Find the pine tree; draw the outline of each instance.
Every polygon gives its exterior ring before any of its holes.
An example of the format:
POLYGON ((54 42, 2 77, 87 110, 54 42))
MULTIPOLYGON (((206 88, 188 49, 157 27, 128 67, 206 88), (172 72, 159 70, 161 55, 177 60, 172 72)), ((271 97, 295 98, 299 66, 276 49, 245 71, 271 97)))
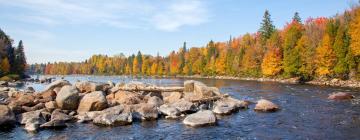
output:
POLYGON ((272 22, 271 17, 271 16, 268 10, 266 10, 264 14, 260 29, 259 30, 259 31, 261 35, 262 44, 264 45, 266 42, 266 40, 270 38, 272 34, 275 30, 275 27, 272 22))
POLYGON ((19 74, 24 74, 24 71, 25 73, 27 62, 26 64, 26 59, 24 51, 24 48, 22 40, 20 40, 17 48, 15 52, 15 62, 17 71, 15 71, 19 74))
POLYGON ((300 17, 298 12, 295 12, 294 16, 292 20, 299 23, 302 23, 301 17, 300 17))

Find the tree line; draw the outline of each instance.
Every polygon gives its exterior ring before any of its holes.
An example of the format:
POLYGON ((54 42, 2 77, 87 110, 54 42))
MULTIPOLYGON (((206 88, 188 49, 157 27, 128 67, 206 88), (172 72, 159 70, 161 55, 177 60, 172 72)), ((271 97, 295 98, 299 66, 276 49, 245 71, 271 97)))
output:
POLYGON ((24 46, 22 40, 20 40, 17 47, 13 46, 13 39, 10 38, 4 31, 0 29, 0 77, 2 77, 8 75, 18 75, 23 78, 27 67, 27 64, 25 55, 24 50, 24 46))
POLYGON ((140 52, 127 57, 122 54, 114 56, 100 55, 95 55, 88 59, 82 62, 62 62, 31 65, 31 72, 42 74, 87 74, 130 75, 192 75, 213 76, 218 75, 244 77, 270 77, 275 78, 279 77, 283 78, 300 77, 307 81, 316 78, 330 78, 353 79, 360 77, 360 7, 354 7, 341 14, 328 18, 324 17, 313 18, 309 18, 304 21, 300 18, 299 13, 295 13, 293 18, 281 29, 276 29, 271 18, 269 11, 265 11, 261 26, 258 32, 252 34, 248 33, 238 37, 230 37, 229 41, 221 42, 210 41, 204 46, 187 48, 186 41, 178 51, 173 51, 167 56, 158 56, 145 55, 140 52))

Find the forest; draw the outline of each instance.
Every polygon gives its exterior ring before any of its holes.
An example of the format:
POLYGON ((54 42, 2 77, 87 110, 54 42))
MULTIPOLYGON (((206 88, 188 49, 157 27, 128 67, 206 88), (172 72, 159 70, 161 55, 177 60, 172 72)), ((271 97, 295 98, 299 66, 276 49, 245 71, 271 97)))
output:
MULTIPOLYGON (((185 41, 178 51, 172 51, 168 56, 154 56, 143 54, 140 51, 136 54, 128 56, 121 54, 113 56, 101 55, 94 55, 90 58, 82 62, 61 62, 42 64, 34 64, 30 66, 30 72, 38 74, 63 75, 72 74, 120 75, 167 76, 191 75, 212 76, 256 77, 284 78, 299 77, 305 80, 309 80, 321 78, 360 79, 360 6, 355 6, 342 13, 331 17, 326 17, 308 18, 304 21, 300 18, 300 14, 296 12, 293 17, 282 29, 277 29, 274 25, 269 11, 265 11, 259 30, 255 33, 249 33, 236 37, 230 37, 229 41, 219 42, 209 41, 205 46, 199 47, 188 47, 185 41)), ((13 66, 11 59, 10 55, 2 56, 2 67, 6 66, 6 62, 13 66)), ((7 73, 16 70, 12 67, 4 67, 1 73, 7 73)), ((18 49, 21 49, 22 45, 20 41, 18 49)))
POLYGON ((14 47, 13 44, 14 41, 2 30, 0 28, 0 64, 1 62, 0 69, 0 80, 2 80, 9 81, 9 80, 25 78, 26 77, 25 73, 27 69, 28 66, 26 60, 24 49, 23 41, 21 39, 19 42, 17 47, 14 47))

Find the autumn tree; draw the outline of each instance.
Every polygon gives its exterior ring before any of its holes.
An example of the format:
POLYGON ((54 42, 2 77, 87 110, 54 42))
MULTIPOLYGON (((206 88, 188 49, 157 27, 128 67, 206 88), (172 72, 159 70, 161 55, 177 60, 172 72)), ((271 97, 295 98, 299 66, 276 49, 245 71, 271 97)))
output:
POLYGON ((316 49, 316 60, 317 67, 316 72, 318 76, 323 77, 331 76, 333 73, 333 68, 335 64, 336 60, 336 56, 331 45, 330 36, 327 34, 325 34, 325 35, 320 46, 316 49))
POLYGON ((261 40, 262 44, 265 44, 266 40, 270 38, 272 34, 275 30, 275 27, 272 22, 274 21, 271 20, 271 16, 268 10, 266 10, 264 14, 263 19, 261 23, 261 28, 260 26, 259 32, 261 35, 261 40))
POLYGON ((268 48, 261 65, 262 70, 262 74, 265 76, 275 76, 279 74, 282 70, 282 54, 281 45, 282 45, 280 36, 278 32, 274 32, 267 44, 268 48))

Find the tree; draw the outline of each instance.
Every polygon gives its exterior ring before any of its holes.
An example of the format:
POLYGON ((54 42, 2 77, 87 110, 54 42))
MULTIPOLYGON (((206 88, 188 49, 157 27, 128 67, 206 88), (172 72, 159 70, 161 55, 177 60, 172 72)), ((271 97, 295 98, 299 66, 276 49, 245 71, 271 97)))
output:
POLYGON ((4 75, 9 73, 10 71, 10 65, 8 60, 5 56, 5 58, 1 60, 0 73, 0 75, 4 75))
POLYGON ((262 70, 262 74, 265 76, 274 76, 278 74, 282 71, 282 55, 281 44, 281 40, 280 36, 278 32, 275 32, 269 40, 267 44, 268 48, 261 65, 262 70))
POLYGON ((303 30, 303 26, 299 23, 295 21, 292 22, 286 26, 284 33, 284 40, 283 51, 284 57, 283 61, 284 67, 285 76, 288 77, 298 76, 299 75, 300 61, 299 51, 296 47, 299 39, 301 38, 303 30))
POLYGON ((267 39, 269 39, 274 31, 275 31, 275 27, 272 22, 271 17, 271 16, 268 10, 266 10, 264 14, 260 29, 259 30, 259 31, 261 35, 262 44, 265 44, 267 39))
POLYGON ((16 73, 17 72, 19 74, 24 74, 24 71, 25 73, 27 62, 26 64, 26 59, 24 51, 24 48, 22 40, 20 40, 17 48, 15 52, 15 62, 17 69, 16 73))
POLYGON ((140 73, 141 72, 139 67, 139 63, 138 59, 134 59, 133 62, 133 70, 132 68, 133 72, 133 75, 136 75, 140 73))
POLYGON ((339 77, 343 79, 346 79, 349 71, 349 67, 347 61, 346 62, 346 57, 348 52, 348 48, 350 41, 349 35, 348 35, 344 25, 341 25, 338 29, 337 34, 335 38, 335 41, 333 46, 334 52, 336 55, 337 60, 336 64, 334 68, 334 73, 339 77))
POLYGON ((294 16, 292 20, 299 23, 302 23, 301 17, 300 17, 298 12, 295 12, 294 16))
POLYGON ((330 36, 327 34, 326 34, 323 39, 321 45, 316 50, 316 60, 317 67, 316 72, 318 76, 322 77, 326 76, 325 77, 331 76, 333 72, 332 69, 334 67, 336 60, 336 56, 330 44, 330 36))

